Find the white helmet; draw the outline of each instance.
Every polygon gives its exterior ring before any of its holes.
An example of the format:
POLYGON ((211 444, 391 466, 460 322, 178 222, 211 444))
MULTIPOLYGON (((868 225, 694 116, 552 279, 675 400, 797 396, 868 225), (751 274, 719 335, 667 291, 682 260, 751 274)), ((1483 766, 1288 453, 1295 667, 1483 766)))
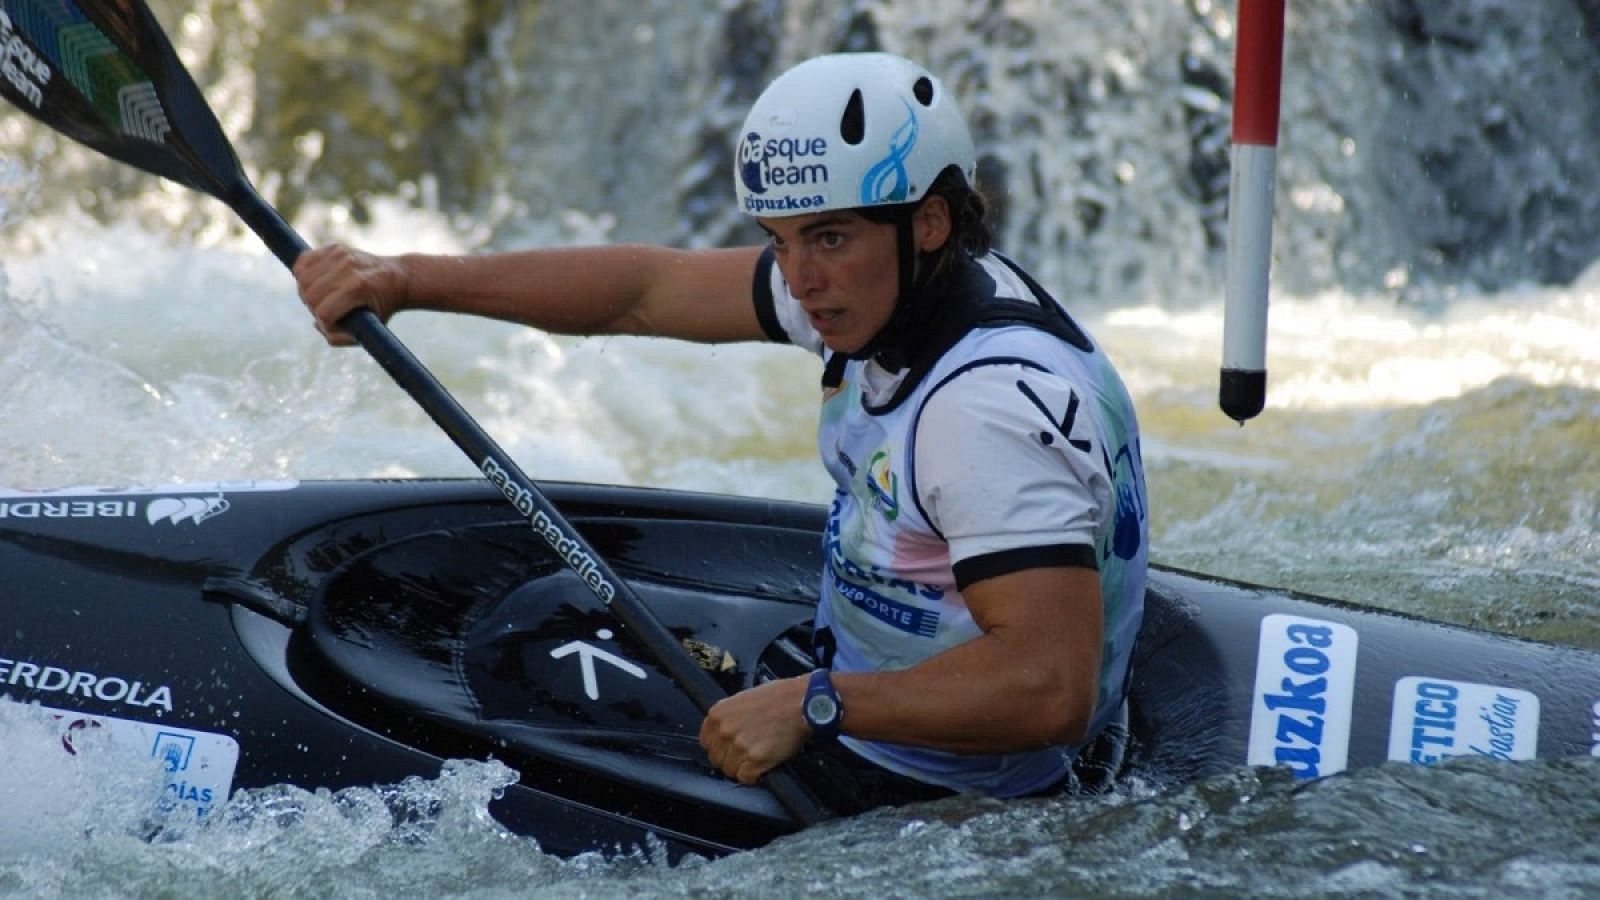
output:
POLYGON ((774 80, 756 101, 746 119, 736 153, 735 188, 741 210, 753 216, 781 217, 869 206, 908 203, 920 200, 939 174, 956 165, 970 184, 975 184, 976 156, 969 129, 952 96, 921 65, 888 53, 843 53, 817 57, 795 66, 774 80))

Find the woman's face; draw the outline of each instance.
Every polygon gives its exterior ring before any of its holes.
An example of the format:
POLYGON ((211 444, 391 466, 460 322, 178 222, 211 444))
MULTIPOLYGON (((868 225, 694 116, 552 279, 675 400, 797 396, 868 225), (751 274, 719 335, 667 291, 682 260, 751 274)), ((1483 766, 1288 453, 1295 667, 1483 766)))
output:
POLYGON ((898 263, 896 251, 896 230, 893 225, 873 223, 853 212, 835 211, 791 217, 759 219, 774 249, 777 264, 790 289, 808 315, 810 323, 831 351, 849 353, 859 350, 889 322, 898 294, 898 263))
MULTIPOLYGON (((899 267, 895 225, 869 221, 853 211, 833 211, 790 217, 757 219, 767 233, 781 273, 829 350, 848 353, 860 350, 889 322, 899 295, 899 267)), ((941 247, 949 230, 943 197, 923 204, 913 216, 913 235, 920 251, 941 247)))

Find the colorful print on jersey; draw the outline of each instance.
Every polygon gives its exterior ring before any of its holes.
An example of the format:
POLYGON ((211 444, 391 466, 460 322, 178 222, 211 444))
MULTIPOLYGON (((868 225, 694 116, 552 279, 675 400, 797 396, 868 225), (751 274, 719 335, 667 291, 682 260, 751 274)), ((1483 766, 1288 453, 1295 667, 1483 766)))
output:
POLYGON ((872 506, 888 520, 893 522, 899 515, 899 478, 892 470, 889 452, 880 449, 872 457, 867 468, 866 479, 866 488, 871 500, 872 506))

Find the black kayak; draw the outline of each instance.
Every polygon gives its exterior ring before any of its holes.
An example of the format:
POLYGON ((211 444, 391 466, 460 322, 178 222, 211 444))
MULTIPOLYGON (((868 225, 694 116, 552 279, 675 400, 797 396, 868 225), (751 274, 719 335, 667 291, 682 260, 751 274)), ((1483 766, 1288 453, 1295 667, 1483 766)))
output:
MULTIPOLYGON (((134 491, 89 490, 0 495, 0 692, 59 713, 65 748, 78 728, 104 728, 165 764, 173 803, 204 815, 238 789, 284 783, 330 789, 437 776, 446 759, 495 757, 521 776, 490 808, 499 821, 558 855, 639 846, 653 833, 672 857, 752 849, 798 827, 767 790, 736 785, 712 771, 697 743, 700 711, 493 486, 481 481, 380 481, 196 485, 134 491)), ((1600 753, 1600 653, 1453 627, 1344 603, 1166 569, 1153 570, 1129 700, 1131 737, 1119 771, 1174 785, 1249 764, 1280 765, 1307 779, 1394 760, 1427 764, 1470 753, 1510 760, 1600 753)), ((821 562, 821 506, 640 488, 550 483, 544 492, 727 692, 803 669, 821 562)))

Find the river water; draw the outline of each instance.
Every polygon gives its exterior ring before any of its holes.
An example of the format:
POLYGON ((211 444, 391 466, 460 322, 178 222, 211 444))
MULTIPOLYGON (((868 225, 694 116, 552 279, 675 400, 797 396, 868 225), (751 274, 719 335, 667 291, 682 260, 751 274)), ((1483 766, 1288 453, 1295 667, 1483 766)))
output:
MULTIPOLYGON (((257 180, 312 241, 347 239, 378 250, 458 250, 625 239, 712 246, 750 236, 730 207, 727 136, 766 77, 789 62, 828 48, 878 46, 927 58, 971 109, 1006 247, 1066 299, 1119 363, 1142 413, 1155 560, 1542 640, 1600 648, 1600 380, 1599 157, 1587 147, 1600 122, 1590 5, 1559 0, 1290 4, 1266 412, 1241 429, 1215 409, 1232 5, 1191 0, 875 3, 733 0, 345 4, 291 0, 180 4, 155 4, 257 180)), ((93 745, 77 756, 32 753, 48 729, 26 708, 0 707, 0 896, 693 896, 1251 895, 1589 896, 1600 890, 1600 761, 1391 766, 1298 785, 1279 771, 1243 769, 1189 786, 1129 782, 1109 797, 1006 803, 959 799, 831 824, 734 858, 667 865, 650 852, 560 860, 495 825, 485 807, 509 771, 464 761, 436 779, 327 796, 286 787, 240 794, 206 826, 153 843, 140 839, 150 779, 93 745)), ((330 351, 311 329, 284 270, 212 203, 103 164, 6 113, 0 129, 0 484, 9 487, 474 474, 452 444, 358 351, 330 351)), ((812 443, 817 362, 795 350, 762 346, 699 348, 643 339, 574 339, 427 314, 404 315, 395 330, 535 478, 644 484, 806 500, 828 494, 812 443)))

